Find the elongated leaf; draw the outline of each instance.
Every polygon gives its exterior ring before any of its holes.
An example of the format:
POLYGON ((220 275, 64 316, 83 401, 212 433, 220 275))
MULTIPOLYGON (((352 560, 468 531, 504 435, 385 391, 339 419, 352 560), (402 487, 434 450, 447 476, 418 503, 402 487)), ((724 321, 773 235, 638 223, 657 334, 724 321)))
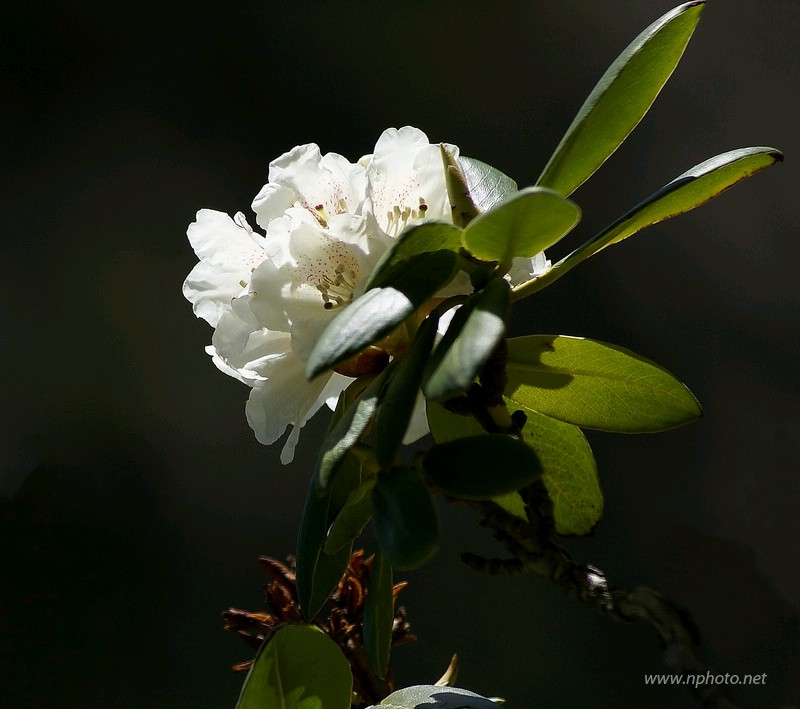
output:
POLYGON ((580 218, 580 210, 577 205, 553 190, 542 187, 530 187, 514 194, 488 211, 480 214, 463 230, 462 241, 464 248, 477 258, 487 261, 499 261, 507 271, 514 257, 532 257, 557 242, 573 228, 580 218))
POLYGON ((498 703, 468 690, 452 687, 442 687, 434 685, 417 685, 398 690, 394 692, 381 701, 379 705, 374 705, 367 709, 376 709, 383 707, 390 709, 421 709, 425 708, 436 709, 498 709, 498 703))
POLYGON ((237 705, 237 709, 344 709, 351 707, 352 676, 348 662, 337 645, 314 625, 287 625, 278 629, 262 646, 245 680, 237 705))
POLYGON ((519 299, 535 292, 555 281, 584 260, 606 247, 629 237, 647 227, 691 210, 709 201, 739 182, 783 159, 781 152, 772 147, 750 147, 731 151, 712 158, 688 170, 642 202, 587 242, 562 259, 540 277, 515 287, 513 299, 519 299))
POLYGON ((382 285, 391 278, 393 270, 401 264, 420 254, 443 250, 458 253, 461 245, 461 229, 449 223, 429 221, 412 226, 405 230, 386 253, 381 258, 370 277, 365 288, 368 289, 382 285))
POLYGON ((410 351, 397 365, 387 384, 382 402, 375 419, 375 451, 378 462, 384 468, 389 468, 393 463, 406 431, 416 402, 424 370, 432 349, 437 332, 436 327, 439 318, 430 317, 425 320, 420 328, 410 351))
POLYGON ((296 557, 296 572, 298 595, 304 618, 311 621, 336 587, 347 567, 351 551, 351 543, 346 544, 333 554, 326 554, 323 550, 327 537, 328 529, 346 502, 351 492, 357 488, 361 482, 360 465, 352 456, 347 456, 341 463, 328 490, 321 490, 314 475, 309 488, 299 528, 296 557))
POLYGON ((684 173, 626 214, 591 240, 586 246, 580 249, 595 253, 603 248, 621 241, 646 227, 691 210, 707 202, 739 182, 783 159, 783 155, 772 147, 755 147, 734 150, 710 159, 684 173))
POLYGON ((426 397, 433 400, 443 400, 465 391, 473 381, 505 333, 505 322, 510 302, 509 286, 504 279, 494 278, 480 291, 472 296, 455 315, 447 332, 437 347, 430 364, 430 373, 423 387, 426 397))
POLYGON ((518 490, 531 482, 541 473, 541 466, 535 452, 523 442, 505 434, 484 433, 479 435, 466 437, 433 446, 423 458, 423 466, 427 475, 436 486, 446 493, 466 499, 488 499, 518 490))
POLYGON ((510 339, 508 343, 508 385, 506 393, 511 400, 540 413, 578 426, 607 431, 634 433, 666 430, 689 422, 701 416, 699 404, 686 387, 667 371, 650 361, 624 348, 584 338, 548 335, 536 335, 510 339))
POLYGON ((602 516, 603 498, 599 483, 596 463, 589 444, 579 428, 538 413, 509 400, 509 409, 519 408, 527 415, 527 421, 523 429, 524 440, 536 453, 542 467, 542 478, 553 504, 556 532, 563 535, 582 535, 590 533, 602 516))
POLYGON ((457 160, 464 176, 471 199, 475 206, 482 212, 488 210, 514 193, 518 191, 517 183, 511 178, 495 168, 478 160, 461 155, 457 160))
POLYGON ((370 383, 352 404, 348 405, 348 397, 341 397, 337 406, 335 421, 322 444, 315 468, 316 482, 321 490, 327 490, 336 469, 351 447, 356 444, 369 425, 381 399, 388 379, 395 365, 391 364, 370 383))
POLYGON ((417 472, 411 468, 397 467, 380 475, 372 492, 373 512, 373 523, 380 548, 395 568, 402 569, 416 568, 432 556, 438 547, 439 524, 437 510, 429 490, 417 472))
POLYGON ((334 521, 330 528, 324 544, 323 550, 325 554, 334 554, 352 543, 361 533, 371 517, 372 507, 370 494, 375 482, 375 478, 367 478, 356 489, 351 492, 345 504, 336 516, 334 521))
POLYGON ((392 575, 392 568, 385 556, 378 551, 374 556, 364 609, 363 629, 364 635, 364 647, 369 663, 378 676, 382 678, 386 677, 390 658, 392 630, 394 615, 394 607, 392 575))
POLYGON ((644 30, 610 66, 579 111, 536 184, 551 188, 566 196, 570 194, 588 178, 619 146, 645 115, 677 65, 697 24, 705 1, 697 0, 675 8, 644 30))
POLYGON ((330 322, 319 338, 309 357, 305 374, 310 379, 346 360, 387 335, 420 306, 448 283, 455 274, 458 255, 445 249, 417 254, 391 268, 389 273, 380 280, 381 285, 368 291, 342 310, 340 314, 330 322))

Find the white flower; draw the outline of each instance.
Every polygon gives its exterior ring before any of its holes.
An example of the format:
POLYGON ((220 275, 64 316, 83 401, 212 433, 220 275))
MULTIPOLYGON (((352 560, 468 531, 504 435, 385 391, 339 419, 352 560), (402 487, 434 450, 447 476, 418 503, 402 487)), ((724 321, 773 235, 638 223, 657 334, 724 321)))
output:
MULTIPOLYGON (((268 445, 276 441, 290 424, 293 428, 280 457, 284 463, 292 460, 301 427, 326 401, 332 406, 351 379, 333 372, 309 382, 304 377, 305 362, 316 340, 329 321, 360 292, 374 265, 404 227, 421 218, 451 221, 443 168, 438 145, 432 145, 421 131, 409 127, 384 131, 373 153, 354 164, 334 153, 322 155, 314 143, 297 147, 271 163, 267 182, 253 202, 257 222, 266 235, 255 233, 240 213, 233 219, 219 212, 201 209, 187 234, 200 261, 184 283, 184 294, 193 304, 194 312, 215 328, 209 353, 220 370, 252 387, 245 414, 259 441, 268 445)), ((406 439, 415 440, 427 431, 423 416, 416 415, 406 439)))
MULTIPOLYGON (((251 387, 245 415, 259 442, 270 445, 282 436, 288 426, 293 426, 280 457, 283 463, 291 462, 302 426, 325 403, 332 407, 352 379, 334 372, 306 381, 305 363, 319 335, 337 313, 359 295, 376 262, 406 226, 424 218, 452 222, 440 148, 418 129, 406 127, 384 131, 373 152, 354 163, 335 153, 322 154, 315 144, 299 146, 270 163, 268 180, 251 205, 264 235, 255 232, 240 213, 233 218, 214 210, 200 210, 186 233, 200 261, 184 282, 183 291, 197 315, 215 328, 209 352, 217 368, 251 387)), ((516 259, 511 274, 512 282, 524 281, 547 266, 542 253, 533 259, 516 259)), ((413 441, 428 432, 421 395, 404 440, 413 441)), ((452 283, 445 294, 468 291, 468 278, 452 283)), ((451 154, 458 157, 458 147, 446 145, 451 154)))

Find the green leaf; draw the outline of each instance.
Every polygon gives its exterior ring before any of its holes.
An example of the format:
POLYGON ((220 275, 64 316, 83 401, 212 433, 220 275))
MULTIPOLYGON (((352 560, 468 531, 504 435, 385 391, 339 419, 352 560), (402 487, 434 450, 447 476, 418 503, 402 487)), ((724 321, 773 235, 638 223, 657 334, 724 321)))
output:
POLYGON ((553 504, 556 532, 563 535, 584 535, 590 532, 601 518, 603 509, 603 498, 599 483, 596 463, 589 445, 580 428, 540 414, 509 400, 509 408, 519 408, 527 415, 527 421, 522 431, 526 444, 533 448, 542 466, 542 478, 553 504))
POLYGON ((315 469, 315 479, 321 490, 327 490, 334 473, 350 448, 357 443, 368 427, 382 397, 388 378, 395 366, 391 364, 370 383, 356 399, 354 403, 349 402, 349 397, 341 397, 338 403, 334 420, 320 450, 315 469))
POLYGON ((532 257, 556 243, 573 228, 580 218, 580 210, 577 205, 553 190, 542 187, 530 187, 516 193, 491 209, 478 215, 463 231, 462 244, 473 256, 486 261, 498 261, 507 272, 514 257, 532 257))
POLYGON ((533 293, 552 283, 584 260, 610 245, 623 240, 647 227, 691 210, 709 201, 739 182, 783 159, 781 152, 771 147, 750 147, 731 151, 710 159, 685 172, 635 207, 587 242, 555 264, 541 276, 516 287, 513 294, 515 300, 533 293))
POLYGON ((455 315, 446 333, 435 350, 429 366, 430 373, 423 387, 426 397, 433 400, 443 400, 463 392, 468 388, 505 333, 505 324, 510 302, 509 286, 503 278, 494 278, 480 291, 471 296, 455 315))
POLYGON ((519 492, 514 491, 497 496, 492 498, 493 501, 506 511, 524 521, 528 522, 527 506, 519 492))
POLYGON ((374 705, 367 709, 378 709, 378 707, 388 707, 392 709, 421 709, 425 708, 436 709, 498 709, 498 703, 468 690, 452 687, 444 687, 433 685, 418 685, 397 690, 382 700, 379 705, 374 705))
POLYGON ((716 156, 687 171, 641 203, 600 233, 577 251, 585 258, 612 244, 618 243, 646 227, 691 210, 709 201, 742 180, 783 159, 783 155, 772 147, 756 147, 735 150, 716 156))
POLYGON ((439 524, 437 510, 429 490, 419 474, 411 468, 396 467, 379 474, 377 483, 372 491, 373 523, 379 547, 396 569, 409 569, 418 567, 431 557, 438 547, 439 524))
POLYGON ((473 416, 464 416, 450 412, 440 404, 433 401, 427 400, 426 405, 428 422, 432 437, 436 443, 443 443, 468 436, 479 435, 486 432, 473 416))
MULTIPOLYGON (((553 501, 556 530, 559 534, 587 534, 602 516, 603 500, 599 485, 596 465, 591 449, 582 432, 576 427, 539 414, 507 399, 509 410, 520 409, 527 415, 527 422, 523 430, 524 442, 534 450, 542 468, 542 478, 553 501)), ((428 422, 434 442, 441 443, 483 433, 483 429, 473 417, 451 413, 438 403, 428 401, 427 406, 428 422)), ((523 520, 528 521, 525 503, 516 491, 491 498, 507 511, 523 520)))
POLYGON ((465 437, 433 446, 424 457, 422 463, 426 474, 438 488, 448 494, 467 499, 490 499, 520 489, 534 480, 541 472, 541 466, 533 450, 523 442, 506 434, 485 433, 478 435, 465 437))
POLYGON ((667 430, 689 422, 701 416, 699 404, 686 387, 667 371, 650 361, 624 348, 584 338, 549 335, 534 335, 510 339, 508 343, 508 384, 506 395, 516 403, 550 417, 582 427, 607 431, 632 433, 667 430))
POLYGON ((389 468, 393 463, 406 431, 416 402, 424 370, 430 356, 436 335, 438 318, 429 316, 422 324, 409 353, 399 361, 387 384, 383 398, 375 418, 375 451, 378 462, 384 468, 389 468))
POLYGON ((390 279, 395 268, 407 261, 420 254, 443 250, 458 253, 461 245, 461 229, 453 224, 429 221, 412 226, 402 232, 391 248, 382 257, 373 271, 364 289, 369 289, 383 284, 390 279))
POLYGON ((386 336, 427 300, 434 295, 450 281, 455 274, 458 255, 447 249, 417 254, 391 268, 387 274, 381 278, 380 285, 368 291, 340 312, 328 325, 320 336, 309 357, 305 374, 310 379, 346 360, 386 336))
POLYGON ((633 130, 647 112, 680 60, 695 28, 704 5, 703 0, 686 3, 672 10, 643 31, 611 65, 585 102, 546 166, 537 184, 551 188, 566 196, 570 194, 596 171, 633 130))
POLYGON ((318 485, 315 473, 310 484, 300 524, 296 555, 296 572, 298 596, 304 618, 311 621, 334 590, 345 572, 350 558, 351 544, 346 544, 333 554, 326 554, 323 550, 328 534, 328 529, 348 499, 351 492, 361 484, 360 464, 351 456, 347 456, 341 463, 328 490, 324 491, 318 485))
POLYGON ((349 665, 338 646, 318 628, 312 625, 285 625, 277 630, 262 646, 245 680, 237 705, 237 709, 351 709, 352 677, 349 665))
POLYGON ((344 506, 336 516, 327 535, 323 548, 324 554, 333 554, 352 543, 361 533, 371 517, 372 507, 370 494, 375 482, 375 478, 367 478, 356 489, 351 492, 344 506))
POLYGON ((371 666, 379 678, 386 678, 390 656, 394 610, 392 567, 388 560, 378 551, 374 556, 364 608, 363 628, 365 653, 371 666))
MULTIPOLYGON (((426 401, 428 424, 435 443, 440 443, 485 433, 484 429, 474 417, 458 415, 447 410, 442 405, 432 401, 426 401)), ((497 504, 510 513, 527 522, 526 506, 520 495, 516 492, 509 492, 492 498, 497 504)))
POLYGON ((461 155, 457 160, 464 176, 471 199, 480 212, 488 210, 514 193, 518 191, 517 183, 511 178, 495 168, 478 160, 461 155))

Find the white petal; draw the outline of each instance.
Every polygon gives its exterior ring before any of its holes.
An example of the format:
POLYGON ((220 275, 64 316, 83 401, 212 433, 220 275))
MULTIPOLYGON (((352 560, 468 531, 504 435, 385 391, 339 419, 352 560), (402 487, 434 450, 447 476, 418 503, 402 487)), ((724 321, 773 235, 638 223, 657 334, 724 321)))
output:
POLYGON ((246 406, 247 419, 259 442, 268 445, 275 442, 284 432, 288 425, 294 426, 296 430, 287 442, 281 457, 282 462, 286 463, 292 460, 295 446, 300 429, 325 401, 324 393, 329 377, 322 376, 308 382, 304 376, 305 365, 290 353, 271 366, 269 378, 265 381, 256 383, 252 390, 246 406))
POLYGON ((196 221, 189 226, 187 233, 191 244, 201 261, 190 273, 183 285, 183 294, 192 303, 195 314, 215 326, 220 318, 230 307, 231 299, 239 295, 247 284, 251 271, 267 257, 263 247, 264 238, 254 233, 245 222, 237 223, 226 214, 205 209, 198 212, 196 221))
POLYGON ((289 331, 289 321, 281 299, 282 287, 292 279, 285 275, 285 269, 277 269, 271 260, 265 260, 252 274, 249 293, 242 298, 246 301, 256 322, 261 326, 272 330, 289 331))
POLYGON ((207 321, 212 327, 216 326, 223 314, 229 310, 231 301, 242 291, 241 280, 241 269, 233 265, 228 267, 212 264, 207 261, 201 261, 192 270, 183 285, 182 291, 185 298, 191 302, 196 316, 207 321))
POLYGON ((263 186, 252 202, 252 208, 256 215, 256 222, 265 230, 273 220, 282 216, 288 208, 292 206, 297 198, 295 190, 288 186, 270 182, 263 186))
MULTIPOLYGON (((399 224, 389 222, 388 214, 395 211, 396 206, 402 215, 406 209, 420 217, 419 208, 422 203, 426 208, 421 216, 427 219, 452 220, 443 164, 439 146, 430 144, 426 135, 416 128, 407 126, 400 129, 387 129, 379 139, 371 159, 362 158, 363 163, 368 165, 369 189, 368 193, 374 213, 382 229, 394 236, 408 223, 409 219, 399 224)), ((448 149, 457 157, 458 150, 457 146, 447 145, 448 149)))
POLYGON ((508 273, 507 277, 512 286, 521 284, 535 277, 540 275, 549 269, 551 265, 550 261, 546 259, 544 252, 540 252, 531 258, 518 257, 513 259, 511 268, 508 273))
POLYGON ((232 377, 245 384, 252 387, 259 378, 258 376, 253 373, 242 370, 235 369, 227 364, 222 357, 220 357, 213 346, 207 346, 204 351, 212 357, 212 363, 222 372, 228 376, 232 377))
POLYGON ((234 359, 245 349, 250 333, 261 328, 247 307, 243 308, 239 298, 231 300, 231 305, 221 316, 216 326, 212 339, 212 344, 217 352, 226 360, 234 359))
POLYGON ((243 215, 237 214, 238 223, 226 214, 215 210, 201 209, 196 213, 196 221, 190 224, 187 230, 187 236, 198 258, 215 261, 224 260, 234 255, 247 257, 253 254, 260 255, 264 240, 249 227, 243 215))
POLYGON ((330 381, 323 393, 326 396, 325 403, 333 412, 337 406, 340 394, 355 380, 333 371, 330 381))
POLYGON ((240 370, 246 370, 258 373, 262 377, 269 376, 271 362, 282 357, 291 350, 291 337, 288 332, 272 331, 265 328, 253 328, 243 320, 236 317, 235 313, 229 313, 221 319, 212 339, 212 343, 217 351, 225 360, 228 365, 240 370))
POLYGON ((296 147, 270 163, 269 182, 260 192, 253 202, 253 209, 257 215, 257 223, 266 228, 271 220, 280 216, 290 206, 302 207, 317 218, 323 226, 332 215, 348 212, 355 213, 364 199, 366 187, 366 176, 362 166, 352 164, 339 154, 331 153, 322 156, 317 145, 309 144, 296 147))

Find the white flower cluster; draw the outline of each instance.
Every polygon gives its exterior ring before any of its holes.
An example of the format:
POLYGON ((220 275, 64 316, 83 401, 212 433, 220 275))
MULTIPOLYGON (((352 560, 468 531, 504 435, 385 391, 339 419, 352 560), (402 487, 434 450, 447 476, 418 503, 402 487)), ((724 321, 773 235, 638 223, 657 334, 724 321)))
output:
MULTIPOLYGON (((306 381, 304 365, 319 335, 337 312, 358 296, 377 261, 406 226, 423 219, 452 222, 440 149, 415 127, 385 130, 372 153, 354 164, 336 153, 321 154, 317 144, 299 146, 270 163, 268 180, 251 205, 264 235, 255 232, 240 212, 232 220, 227 214, 203 208, 186 233, 200 261, 185 280, 183 292, 197 314, 214 328, 211 346, 206 349, 219 369, 251 387, 245 415, 259 442, 273 444, 291 423, 292 429, 281 454, 282 463, 291 462, 302 426, 326 401, 332 408, 351 379, 335 372, 306 381)), ((427 432, 423 406, 418 406, 405 440, 415 440, 427 432)), ((524 268, 526 279, 547 265, 542 254, 524 268)), ((457 158, 458 147, 445 145, 457 158)))

